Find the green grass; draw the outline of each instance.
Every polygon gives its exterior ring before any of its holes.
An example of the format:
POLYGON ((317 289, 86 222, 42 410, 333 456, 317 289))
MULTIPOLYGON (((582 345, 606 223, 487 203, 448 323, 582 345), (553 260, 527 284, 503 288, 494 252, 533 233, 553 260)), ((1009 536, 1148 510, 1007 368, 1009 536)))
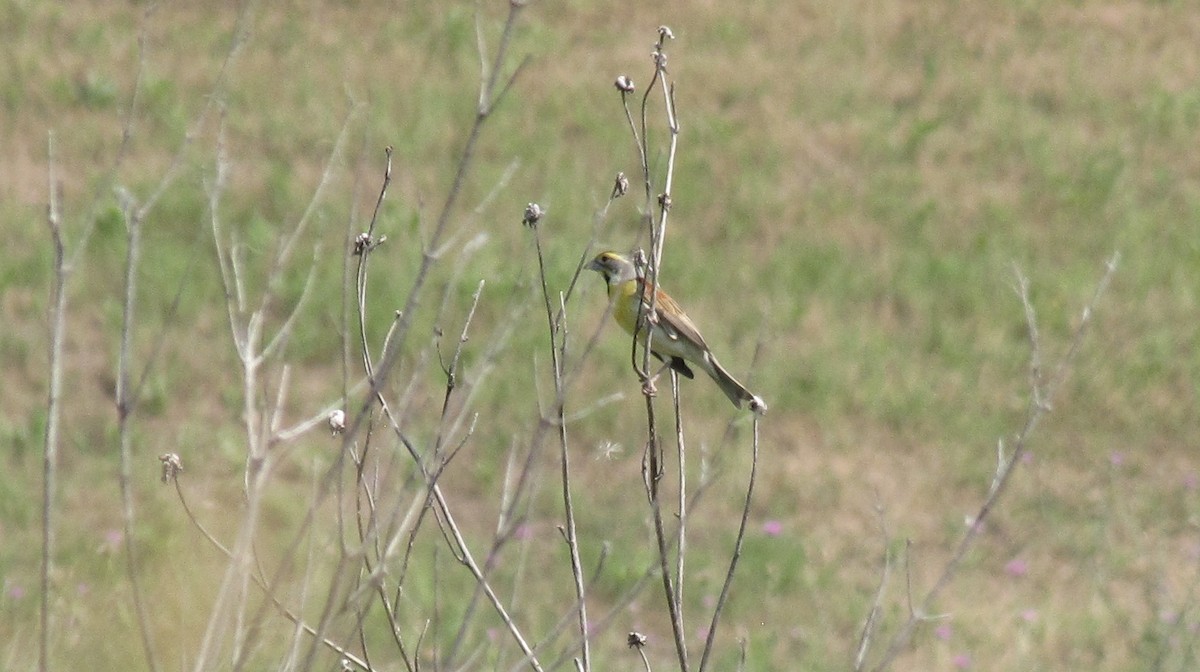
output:
MULTIPOLYGON (((474 546, 484 547, 493 528, 507 449, 530 440, 532 419, 552 394, 531 235, 519 222, 526 202, 541 203, 551 292, 565 287, 618 170, 634 183, 600 228, 603 247, 634 245, 641 201, 635 156, 612 80, 623 72, 645 90, 654 29, 665 22, 679 38, 669 46, 682 130, 663 278, 732 372, 746 376, 759 341, 764 344, 751 386, 768 400, 759 489, 714 669, 732 668, 744 637, 749 669, 844 669, 878 580, 881 505, 897 558, 911 538, 914 588, 928 586, 991 482, 997 440, 1014 435, 1028 399, 1028 339, 1012 266, 1029 275, 1047 362, 1058 361, 1109 255, 1120 250, 1122 263, 1064 388, 988 529, 940 605, 952 634, 925 627, 896 669, 951 669, 955 655, 969 655, 977 669, 1142 669, 1160 653, 1170 670, 1189 666, 1190 629, 1168 632, 1163 610, 1197 621, 1187 593, 1193 580, 1200 366, 1200 239, 1196 235, 1200 93, 1187 5, 830 3, 667 9, 531 5, 511 48, 531 61, 485 131, 451 228, 457 236, 433 271, 400 371, 420 377, 414 409, 437 412, 443 387, 431 334, 440 327, 444 352, 453 346, 479 279, 487 280, 464 356, 468 380, 481 374, 486 346, 504 335, 508 344, 472 401, 480 426, 447 478, 474 546), (453 270, 464 242, 487 234, 461 274, 453 270), (1005 571, 1013 557, 1030 565, 1023 577, 1005 571), (511 180, 480 208, 511 164, 511 180), (782 521, 780 536, 763 533, 764 520, 782 521)), ((59 664, 85 652, 102 669, 142 665, 122 561, 105 534, 119 527, 113 391, 126 241, 115 185, 144 199, 158 183, 216 80, 235 18, 230 12, 160 7, 147 19, 129 5, 102 3, 72 11, 12 0, 0 6, 9 76, 0 84, 6 169, 0 183, 0 294, 3 304, 0 458, 9 474, 0 490, 1 668, 34 650, 50 252, 45 227, 47 131, 53 131, 71 249, 95 221, 70 287, 54 658, 59 664), (112 172, 132 91, 143 24, 148 49, 128 157, 112 172)), ((383 145, 395 147, 395 174, 378 226, 389 239, 373 259, 371 337, 380 341, 411 286, 471 123, 477 96, 476 11, 489 48, 497 42, 504 6, 396 6, 370 3, 261 9, 220 94, 231 178, 219 212, 227 238, 244 245, 250 302, 260 296, 280 237, 302 217, 347 117, 347 138, 267 320, 277 327, 300 296, 316 249, 313 291, 286 353, 293 383, 285 418, 297 420, 340 393, 342 279, 346 236, 364 227, 380 183, 383 145)), ((218 122, 210 116, 185 153, 179 175, 147 219, 135 348, 138 372, 163 329, 169 335, 135 420, 139 544, 147 586, 163 616, 154 626, 167 664, 194 656, 224 562, 191 527, 155 472, 158 453, 181 452, 203 519, 228 540, 241 516, 242 393, 208 228, 218 122)), ((613 601, 652 558, 639 470, 645 424, 625 341, 606 331, 569 408, 620 390, 626 397, 571 424, 585 564, 594 563, 605 540, 614 550, 595 586, 595 611, 613 601), (597 456, 606 442, 622 447, 613 459, 597 456)), ((550 626, 571 590, 560 537, 556 456, 543 454, 524 574, 511 547, 497 583, 524 581, 520 616, 534 632, 550 626)), ((696 635, 723 573, 747 470, 748 423, 717 459, 722 477, 693 520, 688 628, 696 635)), ((286 543, 331 445, 319 432, 301 441, 272 489, 263 546, 286 543)), ((655 583, 596 645, 605 667, 634 665, 623 632, 638 627, 649 633, 655 669, 670 667, 670 636, 655 583)), ((716 447, 731 410, 711 384, 684 385, 692 452, 716 447)), ((573 343, 582 348, 604 308, 600 280, 587 274, 568 308, 573 343)), ((411 611, 432 609, 431 538, 413 569, 411 611)), ((886 594, 884 632, 905 616, 900 565, 886 594)), ((288 625, 274 619, 256 665, 275 667, 288 625)), ((451 564, 439 578, 442 592, 469 591, 470 578, 451 564)), ((507 637, 476 633, 485 660, 511 649, 507 637)), ((662 124, 656 126, 653 165, 664 168, 662 124)), ((386 633, 373 621, 370 637, 386 651, 386 633)), ((427 443, 436 430, 418 423, 413 436, 427 443)))

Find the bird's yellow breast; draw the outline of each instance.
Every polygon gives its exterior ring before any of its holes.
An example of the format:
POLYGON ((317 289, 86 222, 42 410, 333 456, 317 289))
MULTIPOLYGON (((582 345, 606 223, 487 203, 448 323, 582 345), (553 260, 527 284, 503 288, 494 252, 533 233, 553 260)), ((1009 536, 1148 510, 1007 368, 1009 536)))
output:
POLYGON ((626 331, 632 335, 635 331, 639 311, 640 295, 638 281, 634 279, 608 286, 608 295, 613 304, 613 316, 616 322, 626 331))

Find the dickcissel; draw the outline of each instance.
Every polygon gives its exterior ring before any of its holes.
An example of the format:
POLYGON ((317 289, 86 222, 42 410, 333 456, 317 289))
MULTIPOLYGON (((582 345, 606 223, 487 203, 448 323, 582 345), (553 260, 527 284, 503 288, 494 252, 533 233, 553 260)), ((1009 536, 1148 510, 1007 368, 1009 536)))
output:
POLYGON ((585 268, 601 273, 606 282, 614 320, 627 332, 641 340, 648 326, 651 331, 651 354, 687 378, 695 378, 689 363, 698 367, 711 377, 739 410, 747 401, 754 413, 763 414, 767 409, 765 402, 746 388, 722 367, 692 321, 674 300, 658 287, 651 315, 650 288, 631 260, 613 251, 605 251, 596 256, 585 268))

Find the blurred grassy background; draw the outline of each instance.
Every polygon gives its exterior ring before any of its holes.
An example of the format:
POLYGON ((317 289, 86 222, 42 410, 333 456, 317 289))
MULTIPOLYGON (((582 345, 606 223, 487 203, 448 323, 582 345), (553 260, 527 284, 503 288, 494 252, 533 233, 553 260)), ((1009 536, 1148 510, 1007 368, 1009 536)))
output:
MULTIPOLYGON (((995 466, 995 441, 1016 431, 1027 400, 1028 340, 1011 267, 1029 274, 1048 360, 1058 359, 1107 258, 1118 249, 1123 259, 1076 365, 1006 499, 931 623, 897 669, 1146 669, 1189 669, 1200 616, 1192 592, 1200 566, 1197 382, 1200 378, 1200 157, 1200 14, 1187 2, 820 2, 692 3, 656 9, 600 3, 534 3, 524 15, 513 50, 532 59, 486 132, 455 226, 459 244, 482 232, 488 240, 452 293, 451 314, 462 315, 479 278, 487 279, 472 343, 498 338, 519 310, 508 357, 477 399, 483 431, 448 482, 487 533, 508 444, 523 439, 546 387, 543 318, 532 311, 534 258, 519 215, 529 200, 546 206, 552 284, 565 285, 618 169, 635 176, 636 160, 612 81, 620 73, 646 84, 655 27, 667 23, 678 38, 669 48, 682 129, 664 277, 731 371, 746 375, 758 341, 765 347, 751 386, 772 404, 763 428, 763 475, 722 646, 728 662, 745 637, 751 669, 846 669, 879 574, 878 503, 897 549, 911 538, 913 587, 927 586, 985 493, 995 466), (513 164, 512 180, 478 212, 472 212, 513 164)), ((160 6, 147 17, 129 2, 70 5, 3 0, 0 23, 7 75, 0 79, 0 228, 3 313, 0 520, 0 659, 12 668, 34 641, 50 247, 45 228, 47 131, 54 131, 71 244, 92 214, 98 223, 71 284, 55 648, 61 662, 86 653, 100 670, 140 665, 121 559, 112 397, 125 234, 107 173, 119 148, 144 26, 147 48, 134 136, 115 181, 143 197, 161 176, 217 78, 237 16, 233 7, 160 6)), ((375 261, 373 331, 380 337, 408 288, 474 111, 478 66, 473 5, 367 2, 266 4, 257 10, 225 90, 232 177, 222 214, 261 267, 281 229, 301 216, 348 115, 347 140, 309 238, 321 245, 314 301, 291 345, 294 418, 336 397, 340 384, 341 248, 351 211, 370 212, 386 145, 396 147, 397 175, 380 224, 389 241, 375 261)), ((170 449, 184 456, 190 485, 214 527, 233 529, 241 484, 240 389, 211 248, 204 185, 212 176, 216 125, 210 118, 185 154, 183 172, 147 222, 138 344, 144 350, 164 324, 177 285, 188 287, 139 417, 141 546, 167 660, 188 660, 221 562, 186 524, 169 492, 156 486, 155 456, 170 449)), ((623 339, 607 334, 576 407, 620 390, 627 396, 574 425, 586 557, 608 539, 620 550, 594 592, 598 604, 618 594, 648 558, 639 472, 644 422, 623 339)), ((689 543, 699 574, 688 590, 699 613, 718 591, 747 460, 745 420, 689 543)), ((635 663, 622 646, 627 629, 648 631, 656 661, 672 652, 657 593, 649 591, 617 622, 600 649, 611 667, 635 663)), ((702 381, 685 387, 693 446, 715 446, 731 413, 718 391, 702 381)), ((271 518, 286 528, 328 446, 317 436, 275 492, 271 518)), ((532 532, 537 572, 563 572, 551 484, 532 532)), ((635 243, 638 198, 616 205, 601 242, 621 249, 635 243)), ((572 310, 578 333, 590 333, 604 307, 599 279, 587 277, 572 310)), ((477 8, 489 44, 495 44, 505 2, 477 8)), ((905 614, 903 582, 895 579, 887 598, 888 625, 905 614)), ((526 602, 560 599, 570 584, 545 581, 526 602)), ((293 301, 303 288, 303 267, 280 290, 293 301)), ((451 281, 450 263, 439 266, 436 287, 451 281)))

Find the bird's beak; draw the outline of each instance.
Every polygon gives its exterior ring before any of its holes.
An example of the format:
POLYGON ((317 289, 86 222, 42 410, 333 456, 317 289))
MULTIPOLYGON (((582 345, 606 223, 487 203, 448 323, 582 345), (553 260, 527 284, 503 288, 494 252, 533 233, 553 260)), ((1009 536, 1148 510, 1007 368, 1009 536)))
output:
POLYGON ((587 270, 599 272, 603 272, 603 268, 600 263, 598 259, 592 259, 584 268, 587 270))

